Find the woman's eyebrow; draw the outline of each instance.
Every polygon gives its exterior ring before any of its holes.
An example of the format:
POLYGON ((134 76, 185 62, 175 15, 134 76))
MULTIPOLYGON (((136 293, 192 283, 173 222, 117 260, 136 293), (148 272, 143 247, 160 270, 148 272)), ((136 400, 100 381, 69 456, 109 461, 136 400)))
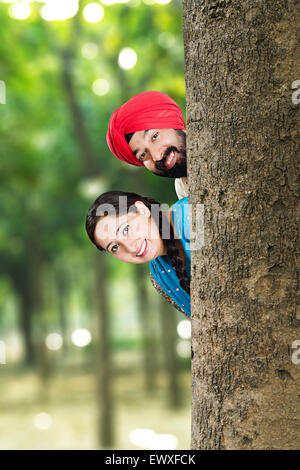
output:
MULTIPOLYGON (((119 226, 116 231, 116 237, 118 233, 120 229, 120 228, 125 222, 122 222, 119 226)), ((109 246, 114 242, 112 241, 110 242, 109 242, 106 248, 106 251, 108 251, 109 246)))

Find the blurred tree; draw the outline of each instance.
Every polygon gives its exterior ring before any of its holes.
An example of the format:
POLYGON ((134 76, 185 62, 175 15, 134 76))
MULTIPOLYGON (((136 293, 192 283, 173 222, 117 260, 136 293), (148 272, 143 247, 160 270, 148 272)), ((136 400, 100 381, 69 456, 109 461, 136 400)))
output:
POLYGON ((160 308, 162 327, 162 339, 164 358, 165 369, 168 385, 167 400, 168 406, 176 409, 180 407, 182 403, 182 399, 180 381, 180 370, 179 359, 176 350, 177 330, 176 332, 177 319, 175 313, 174 308, 163 299, 160 303, 160 308))
POLYGON ((152 307, 149 297, 149 292, 147 288, 147 283, 149 283, 149 269, 147 265, 139 265, 134 266, 135 284, 137 302, 141 328, 144 363, 145 385, 146 391, 150 393, 156 388, 157 380, 158 365, 155 336, 154 331, 154 321, 152 307))
POLYGON ((95 280, 95 293, 96 305, 99 317, 99 357, 97 361, 97 371, 99 388, 98 389, 99 417, 98 427, 99 435, 99 443, 101 447, 113 447, 115 440, 113 421, 114 411, 113 380, 114 372, 112 360, 112 356, 110 336, 110 319, 111 313, 109 309, 109 300, 108 275, 107 264, 100 252, 95 260, 95 268, 96 273, 95 280))

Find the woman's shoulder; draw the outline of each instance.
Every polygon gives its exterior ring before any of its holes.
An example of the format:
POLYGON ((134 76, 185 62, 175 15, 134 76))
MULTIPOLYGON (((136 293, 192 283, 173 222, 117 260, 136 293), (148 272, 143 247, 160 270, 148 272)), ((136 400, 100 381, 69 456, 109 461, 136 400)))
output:
POLYGON ((173 212, 183 208, 186 204, 187 206, 189 202, 189 198, 187 197, 185 197, 178 200, 173 204, 171 208, 173 212))

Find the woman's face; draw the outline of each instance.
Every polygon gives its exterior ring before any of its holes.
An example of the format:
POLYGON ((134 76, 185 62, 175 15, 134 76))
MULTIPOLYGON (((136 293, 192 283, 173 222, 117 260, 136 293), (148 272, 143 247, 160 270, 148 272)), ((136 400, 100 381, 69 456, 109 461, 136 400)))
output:
POLYGON ((130 263, 139 264, 151 261, 157 257, 166 254, 165 248, 156 223, 151 216, 151 211, 140 201, 135 202, 136 212, 117 215, 108 215, 100 218, 96 225, 94 235, 96 243, 110 253, 119 260, 130 263))

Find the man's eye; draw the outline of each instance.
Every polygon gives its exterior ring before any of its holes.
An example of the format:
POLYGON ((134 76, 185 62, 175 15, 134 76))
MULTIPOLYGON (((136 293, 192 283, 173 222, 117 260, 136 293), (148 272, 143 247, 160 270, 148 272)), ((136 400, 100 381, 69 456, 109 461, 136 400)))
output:
POLYGON ((139 160, 142 161, 145 159, 146 153, 144 152, 139 156, 139 160))
POLYGON ((123 234, 124 236, 127 235, 127 234, 129 230, 129 225, 126 225, 123 230, 123 234))
POLYGON ((119 245, 117 244, 116 244, 112 246, 111 251, 113 253, 115 253, 117 250, 119 245))
POLYGON ((155 140, 157 138, 158 134, 158 132, 155 132, 152 137, 152 140, 155 140))

